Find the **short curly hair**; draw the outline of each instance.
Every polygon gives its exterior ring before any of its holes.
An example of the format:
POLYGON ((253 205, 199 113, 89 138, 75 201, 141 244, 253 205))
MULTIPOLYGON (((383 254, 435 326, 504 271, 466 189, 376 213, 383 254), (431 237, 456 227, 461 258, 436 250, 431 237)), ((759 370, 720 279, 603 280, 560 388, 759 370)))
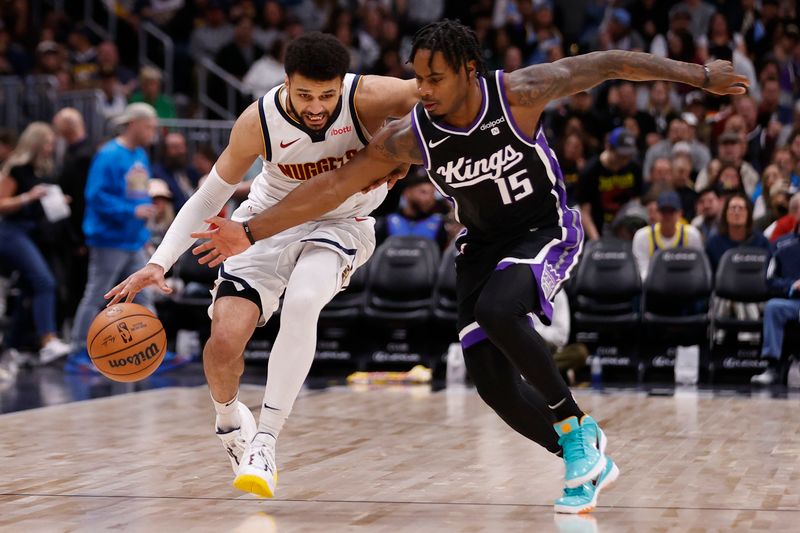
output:
POLYGON ((348 51, 340 41, 332 35, 319 32, 309 32, 293 40, 287 47, 285 61, 285 71, 288 76, 298 73, 304 77, 318 81, 325 81, 344 77, 348 70, 350 62, 350 56, 348 51))

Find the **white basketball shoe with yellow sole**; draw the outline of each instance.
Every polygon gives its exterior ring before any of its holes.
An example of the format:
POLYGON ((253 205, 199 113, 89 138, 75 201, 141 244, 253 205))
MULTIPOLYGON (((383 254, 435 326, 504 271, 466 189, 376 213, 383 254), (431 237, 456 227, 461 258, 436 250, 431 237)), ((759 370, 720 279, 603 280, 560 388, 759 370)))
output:
POLYGON ((275 439, 271 434, 258 432, 250 443, 242 457, 233 486, 239 490, 252 493, 264 498, 272 498, 275 493, 278 477, 275 459, 275 439))

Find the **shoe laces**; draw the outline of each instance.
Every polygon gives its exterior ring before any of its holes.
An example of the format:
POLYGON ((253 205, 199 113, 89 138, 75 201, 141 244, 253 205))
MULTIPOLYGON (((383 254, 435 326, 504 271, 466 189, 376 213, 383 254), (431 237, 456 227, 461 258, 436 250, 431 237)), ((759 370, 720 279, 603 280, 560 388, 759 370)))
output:
POLYGON ((586 455, 586 451, 584 445, 584 441, 582 428, 578 427, 570 432, 563 435, 559 438, 559 443, 562 447, 564 460, 567 462, 584 458, 586 455))
POLYGON ((264 444, 258 444, 254 446, 251 445, 250 460, 252 465, 275 474, 276 466, 274 458, 274 450, 271 446, 264 444))

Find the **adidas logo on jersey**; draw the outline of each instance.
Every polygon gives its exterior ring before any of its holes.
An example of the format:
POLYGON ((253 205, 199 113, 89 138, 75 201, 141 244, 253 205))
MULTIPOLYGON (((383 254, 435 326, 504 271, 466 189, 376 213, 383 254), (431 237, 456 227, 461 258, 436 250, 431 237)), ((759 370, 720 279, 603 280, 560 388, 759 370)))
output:
POLYGON ((334 135, 339 135, 352 132, 352 125, 348 125, 341 128, 332 128, 329 133, 333 136, 334 135))
POLYGON ((480 126, 480 130, 483 131, 494 127, 500 124, 505 122, 505 117, 501 117, 497 119, 490 122, 485 123, 480 126))
POLYGON ((449 161, 446 166, 441 166, 435 171, 444 178, 446 182, 456 188, 470 186, 485 180, 501 178, 503 172, 509 170, 523 159, 523 154, 511 146, 507 146, 498 150, 487 158, 480 159, 475 161, 461 157, 455 162, 449 161))

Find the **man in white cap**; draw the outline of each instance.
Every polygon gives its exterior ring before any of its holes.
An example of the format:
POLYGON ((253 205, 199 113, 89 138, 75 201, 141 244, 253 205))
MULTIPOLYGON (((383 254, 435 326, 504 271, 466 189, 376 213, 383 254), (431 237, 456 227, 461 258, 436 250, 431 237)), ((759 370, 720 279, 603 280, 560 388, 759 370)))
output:
MULTIPOLYGON (((75 351, 70 357, 64 369, 68 372, 80 373, 94 371, 85 349, 85 337, 96 314, 105 304, 104 294, 109 287, 144 266, 149 260, 143 248, 150 238, 147 222, 156 212, 148 193, 148 182, 151 176, 150 163, 145 149, 155 138, 157 124, 156 113, 153 107, 145 103, 132 103, 112 122, 120 128, 120 134, 102 146, 91 163, 85 191, 86 206, 83 227, 89 254, 88 280, 76 313, 71 337, 75 351)), ((150 307, 152 299, 146 290, 137 296, 137 302, 150 307)))

